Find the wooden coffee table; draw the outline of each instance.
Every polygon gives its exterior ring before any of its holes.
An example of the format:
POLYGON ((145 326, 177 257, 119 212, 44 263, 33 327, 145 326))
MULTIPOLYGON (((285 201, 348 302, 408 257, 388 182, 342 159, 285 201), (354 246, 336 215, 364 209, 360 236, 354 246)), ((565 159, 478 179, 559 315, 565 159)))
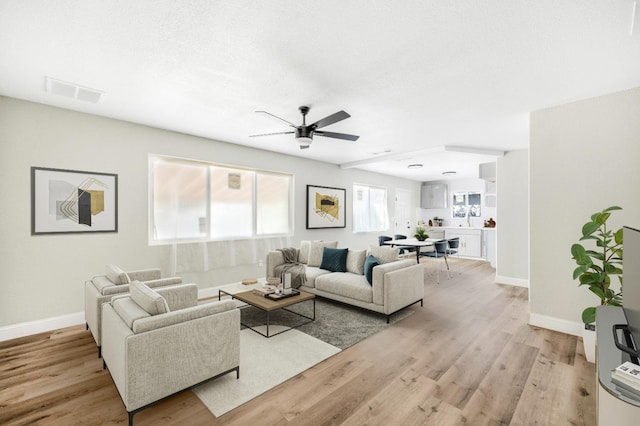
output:
POLYGON ((278 300, 273 300, 259 294, 253 293, 253 291, 248 291, 237 293, 233 293, 220 289, 219 292, 219 300, 224 296, 229 296, 233 299, 236 299, 265 312, 266 329, 266 333, 264 333, 254 327, 241 323, 244 326, 267 338, 271 337, 301 326, 315 320, 316 310, 315 299, 315 295, 303 291, 299 291, 300 294, 282 299, 278 300), (278 310, 279 308, 309 320, 297 325, 275 333, 269 333, 270 317, 270 312, 278 310), (313 301, 313 316, 309 317, 300 313, 287 309, 287 307, 310 300, 313 301))

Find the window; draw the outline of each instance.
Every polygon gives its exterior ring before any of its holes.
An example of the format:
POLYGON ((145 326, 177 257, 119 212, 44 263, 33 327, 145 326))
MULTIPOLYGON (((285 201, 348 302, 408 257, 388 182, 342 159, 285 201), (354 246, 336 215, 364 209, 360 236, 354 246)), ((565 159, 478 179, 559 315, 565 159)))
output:
POLYGON ((478 192, 471 192, 467 193, 453 193, 452 214, 452 218, 466 218, 467 216, 472 217, 481 217, 481 194, 478 192))
POLYGON ((387 192, 385 188, 374 187, 363 185, 353 185, 353 228, 354 232, 369 232, 385 230, 389 228, 389 221, 387 201, 387 192))
POLYGON ((167 157, 151 156, 150 161, 151 226, 150 240, 156 242, 179 240, 184 241, 234 239, 292 234, 292 175, 228 167, 201 162, 183 160, 167 157))

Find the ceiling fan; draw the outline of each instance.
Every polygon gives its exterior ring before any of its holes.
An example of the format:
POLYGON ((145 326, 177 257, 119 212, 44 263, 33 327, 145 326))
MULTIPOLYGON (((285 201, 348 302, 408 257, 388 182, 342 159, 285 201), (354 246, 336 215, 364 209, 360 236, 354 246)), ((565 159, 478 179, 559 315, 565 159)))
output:
POLYGON ((308 106, 300 106, 299 109, 302 116, 302 124, 298 126, 286 120, 272 114, 266 111, 257 111, 255 112, 265 114, 283 122, 296 130, 272 133, 250 135, 250 137, 254 137, 274 135, 285 134, 295 134, 295 138, 301 149, 306 149, 310 147, 314 135, 346 140, 353 141, 358 140, 359 136, 341 133, 324 131, 319 129, 343 120, 351 116, 343 110, 330 115, 311 124, 306 125, 306 116, 310 109, 308 106))

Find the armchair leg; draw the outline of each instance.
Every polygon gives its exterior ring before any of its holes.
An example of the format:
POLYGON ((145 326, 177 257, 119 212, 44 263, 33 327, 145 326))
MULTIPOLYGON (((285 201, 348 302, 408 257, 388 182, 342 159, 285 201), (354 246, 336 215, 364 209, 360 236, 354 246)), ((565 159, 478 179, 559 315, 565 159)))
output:
POLYGON ((128 424, 129 426, 133 426, 133 417, 136 412, 135 411, 133 412, 128 412, 128 424))
POLYGON ((85 323, 85 328, 86 326, 85 330, 88 331, 89 330, 89 326, 88 323, 85 323))
POLYGON ((102 358, 101 353, 101 346, 98 346, 98 358, 102 358))

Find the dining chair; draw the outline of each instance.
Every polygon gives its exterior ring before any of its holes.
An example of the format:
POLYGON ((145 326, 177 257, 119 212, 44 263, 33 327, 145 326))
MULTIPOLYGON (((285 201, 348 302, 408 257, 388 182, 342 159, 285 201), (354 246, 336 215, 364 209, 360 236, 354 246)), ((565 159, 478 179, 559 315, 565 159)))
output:
MULTIPOLYGON (((414 252, 416 251, 416 247, 406 246, 398 246, 402 253, 403 252, 409 253, 414 252)), ((402 234, 395 234, 393 238, 394 240, 398 240, 407 239, 407 236, 402 234)))
POLYGON ((452 255, 458 257, 460 240, 458 236, 454 238, 450 239, 447 240, 448 246, 447 250, 446 251, 447 257, 452 256, 452 255))
MULTIPOLYGON (((447 253, 448 245, 447 240, 440 240, 434 242, 434 249, 435 250, 423 253, 424 256, 430 257, 435 259, 435 260, 439 259, 443 259, 447 269, 447 277, 450 278, 449 273, 449 265, 447 259, 447 253)), ((442 268, 442 263, 441 261, 437 274, 437 282, 439 285, 439 280, 440 272, 442 268)))
POLYGON ((385 246, 385 241, 391 241, 393 238, 389 236, 383 235, 379 236, 378 237, 379 246, 385 246))

